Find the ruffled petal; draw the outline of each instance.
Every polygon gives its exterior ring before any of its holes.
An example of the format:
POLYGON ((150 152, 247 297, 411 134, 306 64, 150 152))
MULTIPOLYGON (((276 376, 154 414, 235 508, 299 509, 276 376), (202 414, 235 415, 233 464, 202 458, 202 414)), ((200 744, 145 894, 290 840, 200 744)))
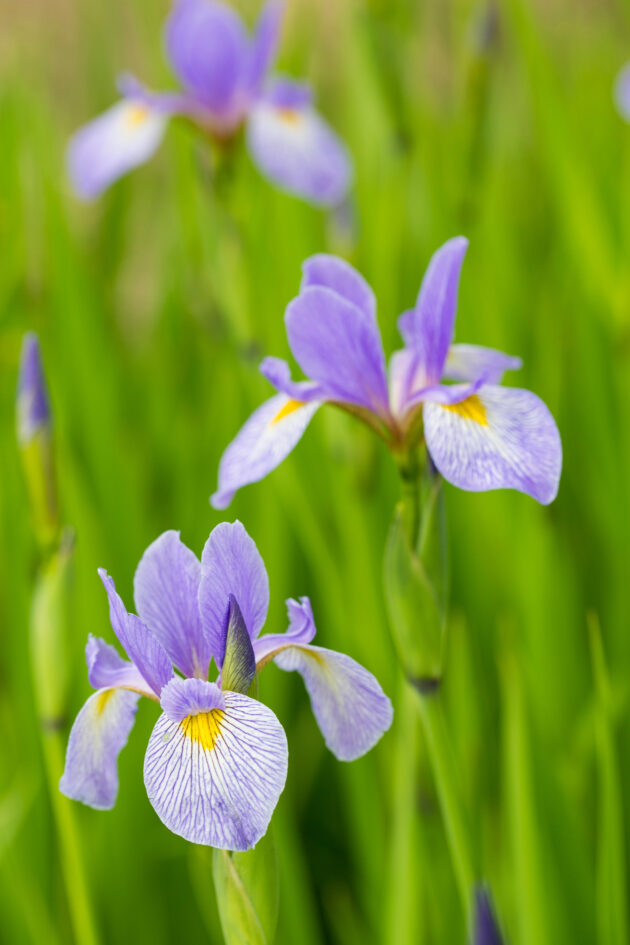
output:
POLYGON ((543 504, 551 502, 557 494, 562 462, 562 449, 557 426, 547 407, 535 394, 525 390, 486 385, 476 394, 452 406, 426 402, 423 409, 426 444, 435 465, 444 478, 457 487, 470 491, 483 491, 501 488, 512 488, 530 495, 543 504))
POLYGON ((96 689, 106 689, 117 687, 133 690, 153 699, 155 694, 137 668, 133 663, 122 658, 113 646, 90 634, 86 646, 86 660, 88 668, 88 678, 91 686, 96 689))
POLYGON ((144 766, 144 779, 149 799, 161 820, 170 830, 192 842, 230 850, 243 851, 252 848, 265 833, 286 780, 288 753, 285 732, 271 709, 237 692, 221 692, 216 685, 204 681, 174 679, 163 693, 164 713, 158 720, 149 741, 144 766))
POLYGON ((364 407, 382 416, 388 417, 389 405, 385 359, 378 326, 364 311, 333 290, 318 285, 308 287, 288 305, 285 318, 290 347, 303 372, 326 390, 328 398, 364 407))
POLYGON ((172 665, 160 643, 139 618, 128 613, 120 597, 116 591, 113 579, 108 574, 101 567, 98 572, 108 595, 111 626, 124 649, 155 694, 159 696, 162 688, 173 675, 172 665))
POLYGON ((310 697, 312 709, 328 748, 339 760, 351 762, 371 749, 391 724, 393 716, 392 705, 374 676, 349 656, 330 650, 310 645, 289 644, 275 655, 274 660, 282 670, 297 671, 301 674, 310 697))
POLYGON ((144 163, 154 154, 162 140, 168 119, 166 115, 149 107, 145 102, 126 99, 117 103, 95 119, 77 131, 70 141, 67 154, 68 171, 73 188, 79 196, 85 199, 95 199, 111 184, 130 170, 144 163))
POLYGON ((220 668, 225 650, 225 637, 227 630, 227 618, 231 595, 235 598, 251 639, 256 639, 266 619, 269 601, 269 583, 264 563, 255 543, 240 522, 222 523, 214 528, 205 544, 202 556, 202 573, 199 591, 199 606, 204 628, 211 642, 212 652, 220 668))
POLYGON ((197 557, 180 539, 179 532, 171 530, 164 533, 147 548, 140 561, 134 577, 134 594, 137 611, 141 619, 160 642, 171 660, 185 676, 199 676, 206 679, 211 655, 210 643, 202 628, 198 605, 198 596, 201 566, 197 557))
POLYGON ((299 601, 288 599, 286 603, 289 622, 289 626, 286 632, 281 634, 267 634, 255 640, 253 646, 256 664, 259 670, 278 650, 290 644, 309 644, 315 636, 316 629, 309 597, 301 597, 299 601))
POLYGON ((218 509, 226 508, 231 502, 235 492, 243 486, 260 480, 279 465, 298 443, 321 402, 301 403, 282 393, 263 403, 252 415, 223 454, 219 465, 218 488, 211 498, 212 505, 218 509))
POLYGON ((173 68, 180 81, 212 112, 226 119, 239 117, 244 105, 250 60, 250 44, 243 22, 233 9, 225 4, 208 0, 178 0, 166 23, 166 48, 173 68))
POLYGON ((90 696, 78 714, 70 733, 66 756, 65 767, 59 786, 61 792, 71 798, 97 809, 111 809, 114 805, 118 790, 118 774, 117 765, 119 753, 126 744, 135 719, 139 694, 123 689, 108 688, 101 689, 90 696))
POLYGON ((259 101, 251 110, 248 123, 247 136, 250 154, 263 176, 287 192, 302 198, 317 206, 330 207, 338 205, 346 196, 352 180, 352 164, 347 149, 341 140, 320 115, 310 106, 292 107, 276 104, 272 93, 259 101))
POLYGON ((347 261, 333 255, 321 253, 310 257, 301 265, 303 274, 300 291, 304 290, 310 286, 322 286, 333 290, 362 311, 375 323, 376 317, 376 300, 373 290, 361 274, 347 261))

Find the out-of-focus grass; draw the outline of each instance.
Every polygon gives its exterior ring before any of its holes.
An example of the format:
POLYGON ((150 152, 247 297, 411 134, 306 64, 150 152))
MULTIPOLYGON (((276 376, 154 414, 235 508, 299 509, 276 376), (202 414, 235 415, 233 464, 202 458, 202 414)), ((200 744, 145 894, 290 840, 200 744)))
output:
MULTIPOLYGON (((169 82, 158 39, 167 4, 80 1, 13 8, 0 45, 0 355, 2 474, 0 493, 0 939, 15 942, 72 941, 29 681, 26 626, 35 555, 14 443, 13 396, 21 334, 39 331, 52 393, 64 511, 78 535, 72 639, 73 713, 88 693, 82 651, 88 631, 112 638, 96 565, 107 567, 130 605, 133 569, 144 547, 163 529, 175 526, 197 551, 220 516, 207 505, 222 448, 269 389, 255 369, 261 355, 287 353, 281 313, 298 287, 301 259, 321 249, 346 253, 375 286, 386 347, 396 346, 395 316, 412 303, 431 251, 461 230, 472 240, 462 279, 457 338, 521 353, 526 366, 509 382, 533 389, 548 402, 561 427, 565 457, 560 496, 545 510, 517 493, 470 495, 447 489, 452 566, 452 616, 446 689, 449 722, 477 852, 511 942, 527 945, 626 941, 624 785, 630 776, 628 534, 630 354, 630 132, 613 110, 610 84, 627 54, 627 13, 620 4, 500 2, 490 32, 486 3, 452 2, 292 3, 280 66, 315 80, 323 110, 347 139, 358 166, 352 227, 273 191, 242 156, 218 195, 213 189, 203 148, 186 130, 173 127, 159 156, 91 207, 80 206, 68 192, 61 159, 69 132, 113 100, 115 72, 131 67, 156 87, 169 82), (589 610, 600 619, 605 657, 594 643, 595 685, 585 618, 589 610)), ((241 493, 228 515, 241 518, 264 554, 273 590, 268 628, 284 628, 283 598, 307 592, 313 601, 321 643, 347 651, 374 671, 397 704, 396 725, 371 754, 353 765, 338 764, 325 750, 300 681, 271 667, 262 678, 263 694, 287 726, 291 756, 289 779, 275 818, 282 886, 278 943, 449 943, 464 941, 463 922, 425 752, 413 713, 405 703, 387 633, 380 584, 381 553, 397 489, 392 467, 368 432, 334 411, 322 411, 294 455, 266 481, 241 493)), ((164 830, 149 805, 141 780, 142 756, 156 714, 145 704, 122 760, 120 800, 110 814, 76 809, 103 942, 220 941, 208 858, 164 830)))

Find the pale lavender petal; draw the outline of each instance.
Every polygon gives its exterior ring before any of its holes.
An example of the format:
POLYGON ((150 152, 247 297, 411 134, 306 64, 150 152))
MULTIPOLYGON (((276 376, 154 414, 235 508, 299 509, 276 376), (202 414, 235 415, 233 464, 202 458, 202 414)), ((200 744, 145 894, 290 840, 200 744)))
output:
POLYGON ((210 642, 203 630, 198 607, 198 595, 201 567, 199 559, 180 539, 179 531, 169 530, 156 539, 145 551, 140 561, 134 577, 134 596, 138 614, 144 623, 160 642, 171 660, 185 676, 207 677, 211 653, 210 642))
POLYGON ((289 626, 286 632, 281 634, 267 634, 255 640, 253 646, 256 663, 260 669, 260 664, 269 660, 274 653, 288 645, 303 644, 309 644, 315 636, 316 629, 309 597, 301 597, 299 601, 289 598, 286 602, 289 621, 289 626))
POLYGON ((210 110, 221 115, 231 114, 241 106, 241 100, 246 91, 247 73, 249 62, 249 41, 242 21, 235 11, 225 4, 208 0, 178 0, 166 23, 166 40, 167 52, 173 68, 181 82, 210 110))
POLYGON ((220 462, 218 478, 218 488, 211 498, 212 505, 218 509, 226 508, 230 503, 236 491, 243 486, 260 480, 279 465, 298 443, 321 402, 301 403, 281 393, 268 400, 254 412, 225 451, 220 462))
POLYGON ((223 849, 243 851, 252 848, 265 833, 286 780, 288 753, 285 732, 270 708, 242 694, 233 692, 220 693, 216 685, 198 680, 175 679, 165 690, 164 696, 174 720, 165 712, 158 720, 149 741, 144 766, 144 779, 149 799, 161 820, 170 830, 192 842, 223 849), (187 705, 191 707, 189 714, 180 718, 187 705), (175 697, 174 689, 180 690, 179 697, 175 697))
POLYGON ((619 113, 624 120, 630 122, 630 63, 627 63, 618 74, 614 84, 614 98, 615 104, 619 113))
POLYGON ((67 154, 68 171, 73 188, 81 198, 90 199, 97 197, 111 184, 130 170, 146 162, 155 152, 160 144, 166 127, 167 117, 141 101, 123 100, 77 131, 70 142, 67 154))
POLYGON ((118 755, 127 742, 135 717, 139 695, 128 690, 111 688, 98 690, 90 696, 78 714, 69 736, 64 770, 59 786, 60 791, 67 796, 97 809, 111 809, 114 805, 118 790, 118 755))
POLYGON ((323 386, 331 399, 366 407, 382 416, 388 417, 389 407, 385 359, 378 327, 366 313, 333 290, 320 286, 307 287, 287 308, 285 319, 289 343, 294 356, 304 373, 323 386))
POLYGON ((258 93, 269 69, 274 61, 278 45, 282 20, 286 3, 269 0, 261 12, 255 30, 250 52, 250 60, 248 72, 248 88, 254 94, 258 93))
POLYGON ((280 188, 317 206, 333 207, 341 203, 350 188, 352 177, 351 159, 343 142, 317 112, 311 107, 293 107, 277 106, 268 100, 261 100, 251 110, 248 123, 247 137, 250 154, 263 176, 280 188))
POLYGON ((469 398, 484 386, 486 379, 482 377, 469 384, 454 384, 450 385, 436 384, 417 390, 410 394, 405 403, 407 409, 421 403, 435 403, 445 405, 455 405, 469 398))
POLYGON ((300 404, 316 401, 323 402, 326 398, 326 389, 320 384, 313 382, 292 380, 290 367, 285 360, 274 357, 267 357, 261 363, 259 369, 262 375, 280 392, 285 394, 290 398, 300 404))
POLYGON ((474 381, 483 377, 486 383, 493 384, 499 384, 503 377, 504 372, 510 370, 519 370, 522 366, 522 360, 494 349, 470 344, 453 344, 449 349, 444 369, 444 377, 455 381, 474 381))
POLYGON ((312 709, 327 746, 340 761, 352 761, 369 751, 391 725, 393 715, 392 704, 373 675, 347 655, 315 646, 290 644, 277 653, 274 659, 279 668, 289 671, 296 670, 301 674, 310 697, 312 709))
POLYGON ((41 430, 51 430, 51 414, 38 337, 34 332, 28 332, 23 339, 20 362, 16 403, 17 423, 17 432, 20 443, 26 444, 41 430))
POLYGON ((399 322, 399 327, 407 343, 417 350, 420 355, 425 375, 424 385, 440 382, 444 365, 453 334, 456 311, 459 280, 461 268, 469 242, 461 235, 448 241, 432 256, 421 286, 413 316, 405 314, 399 322))
POLYGON ((162 92, 156 92, 150 89, 133 75, 128 72, 118 76, 117 83, 118 90, 124 98, 131 99, 140 104, 144 104, 154 112, 168 117, 179 116, 187 117, 204 127, 215 127, 222 128, 224 123, 219 117, 189 92, 172 91, 162 92))
POLYGON ((471 397, 449 407, 427 402, 423 409, 426 444, 435 465, 444 478, 457 487, 470 491, 483 491, 501 488, 512 488, 530 495, 543 504, 549 504, 557 494, 562 462, 562 449, 557 426, 547 407, 537 396, 526 390, 487 385, 471 397))
POLYGON ((221 523, 213 529, 204 547, 202 557, 202 572, 199 593, 199 606, 204 628, 211 641, 212 652, 220 667, 225 649, 226 620, 231 594, 236 599, 251 639, 256 639, 266 619, 269 601, 269 583, 264 563, 255 543, 238 520, 233 523, 221 523))
POLYGON ((115 648, 101 639, 90 634, 86 646, 86 659, 88 670, 88 680, 94 689, 108 689, 114 687, 119 687, 134 690, 150 698, 155 698, 154 692, 149 686, 135 665, 131 662, 122 658, 115 648))
POLYGON ((264 98, 267 103, 282 109, 302 109, 312 105, 314 99, 312 87, 308 82, 285 78, 277 76, 265 87, 264 98))
POLYGON ((324 286, 336 292, 361 310, 372 320, 376 321, 376 299, 373 291, 361 274, 347 261, 333 255, 321 253, 310 257, 302 265, 303 276, 300 289, 302 291, 310 286, 324 286))
POLYGON ((116 591, 113 579, 100 567, 98 572, 108 595, 111 625, 125 651, 153 691, 159 696, 162 688, 173 675, 172 665, 160 643, 139 618, 128 613, 120 597, 116 591))

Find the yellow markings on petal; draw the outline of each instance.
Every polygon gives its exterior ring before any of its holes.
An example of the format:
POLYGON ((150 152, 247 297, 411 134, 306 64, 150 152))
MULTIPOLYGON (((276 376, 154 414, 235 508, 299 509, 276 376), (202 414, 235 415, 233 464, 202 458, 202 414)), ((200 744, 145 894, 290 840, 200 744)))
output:
POLYGON ((455 412, 464 419, 471 420, 486 427, 488 424, 485 408, 479 396, 474 394, 464 400, 458 403, 447 405, 443 405, 445 409, 455 412))
POLYGON ((301 122, 302 116, 298 110, 286 107, 277 108, 278 117, 287 124, 296 125, 301 122))
POLYGON ((221 732, 221 723, 225 713, 220 709, 213 709, 213 710, 186 717, 180 724, 184 735, 194 741, 200 743, 205 750, 212 750, 221 732))
POLYGON ((146 106, 137 104, 131 104, 128 109, 125 119, 126 123, 129 128, 135 128, 145 122, 149 116, 149 110, 146 106))
POLYGON ((106 707, 114 693, 114 688, 109 688, 100 693, 98 698, 96 701, 96 711, 99 718, 104 712, 106 707))
POLYGON ((271 421, 269 425, 274 425, 303 406, 305 403, 294 399, 289 399, 271 421))

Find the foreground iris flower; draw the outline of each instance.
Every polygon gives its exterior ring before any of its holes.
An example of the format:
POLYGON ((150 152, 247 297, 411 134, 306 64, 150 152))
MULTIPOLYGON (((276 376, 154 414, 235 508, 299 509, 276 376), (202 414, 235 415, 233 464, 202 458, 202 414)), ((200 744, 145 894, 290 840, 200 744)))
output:
POLYGON ((129 170, 146 162, 157 150, 170 117, 180 116, 193 122, 200 131, 220 141, 229 140, 246 124, 249 152, 263 175, 282 189, 323 207, 337 205, 347 193, 351 177, 351 162, 343 144, 313 108, 310 87, 283 79, 267 80, 275 54, 284 5, 270 1, 263 10, 252 38, 239 17, 229 6, 214 0, 178 0, 166 24, 166 50, 173 69, 182 85, 181 92, 153 93, 132 77, 123 77, 118 85, 124 99, 77 132, 70 144, 68 158, 70 178, 77 193, 87 199, 94 198, 129 170))
POLYGON ((89 682, 96 689, 79 712, 70 735, 60 791, 99 810, 113 807, 118 791, 117 759, 128 738, 141 694, 160 704, 162 710, 149 741, 144 764, 144 781, 150 801, 166 827, 189 841, 229 850, 247 850, 264 834, 285 783, 287 771, 287 743, 284 731, 274 712, 247 694, 257 671, 272 659, 283 670, 297 670, 303 677, 317 722, 331 751, 341 760, 354 760, 371 749, 391 723, 393 708, 374 677, 348 656, 310 644, 316 631, 308 598, 287 601, 289 627, 286 633, 258 637, 267 615, 269 592, 267 573, 256 545, 239 522, 221 524, 211 532, 200 561, 180 540, 177 532, 167 530, 145 552, 135 573, 134 594, 139 617, 129 614, 105 570, 98 570, 108 595, 112 627, 129 660, 122 659, 114 647, 90 635, 86 649, 89 682), (211 658, 220 672, 215 682, 207 681, 211 658))
POLYGON ((442 246, 431 259, 415 307, 401 316, 398 325, 406 347, 392 355, 388 374, 375 312, 377 303, 367 282, 346 262, 333 256, 317 255, 304 262, 300 294, 287 307, 285 319, 289 343, 295 359, 310 381, 292 381, 287 362, 274 358, 264 359, 260 370, 280 393, 258 408, 226 450, 220 463, 218 490, 210 500, 217 509, 227 507, 238 488, 263 478, 290 453, 319 407, 329 402, 358 416, 378 432, 401 461, 424 440, 435 467, 444 478, 459 488, 472 491, 515 488, 546 504, 556 497, 561 467, 561 444, 556 424, 544 403, 530 391, 498 386, 504 371, 521 367, 520 360, 492 349, 466 344, 452 344, 460 270, 468 243, 464 237, 455 237, 442 246), (445 379, 461 382, 444 384, 445 379))

